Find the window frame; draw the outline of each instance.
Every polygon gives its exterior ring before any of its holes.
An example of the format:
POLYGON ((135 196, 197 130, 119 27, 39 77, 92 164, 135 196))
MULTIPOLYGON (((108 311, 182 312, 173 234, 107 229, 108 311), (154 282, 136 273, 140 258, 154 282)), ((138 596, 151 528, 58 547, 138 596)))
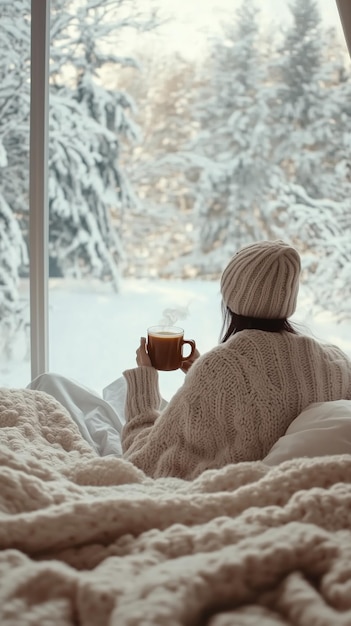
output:
POLYGON ((344 34, 346 42, 350 56, 351 56, 351 4, 349 0, 336 0, 336 3, 344 34))
POLYGON ((48 146, 49 82, 50 32, 50 0, 31 0, 31 46, 30 95, 30 140, 29 163, 29 247, 30 269, 29 275, 30 285, 30 334, 31 356, 31 379, 48 370, 49 364, 48 331, 48 226, 48 193, 47 189, 48 173, 48 146))

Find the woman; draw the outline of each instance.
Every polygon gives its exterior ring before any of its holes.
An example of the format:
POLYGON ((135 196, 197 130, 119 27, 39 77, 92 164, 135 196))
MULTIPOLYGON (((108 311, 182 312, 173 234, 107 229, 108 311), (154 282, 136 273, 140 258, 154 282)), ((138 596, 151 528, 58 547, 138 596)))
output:
POLYGON ((351 398, 351 362, 343 352, 335 346, 324 345, 309 337, 297 333, 287 319, 295 312, 299 286, 300 258, 296 250, 282 241, 261 241, 244 247, 230 260, 221 277, 221 290, 225 315, 221 343, 195 361, 186 375, 184 383, 164 409, 159 411, 161 399, 158 383, 158 373, 152 366, 143 337, 137 352, 137 368, 127 370, 123 373, 128 385, 125 408, 126 423, 122 431, 122 455, 152 477, 169 476, 192 479, 206 469, 219 468, 231 463, 263 459, 273 445, 285 432, 290 423, 311 403, 351 398))

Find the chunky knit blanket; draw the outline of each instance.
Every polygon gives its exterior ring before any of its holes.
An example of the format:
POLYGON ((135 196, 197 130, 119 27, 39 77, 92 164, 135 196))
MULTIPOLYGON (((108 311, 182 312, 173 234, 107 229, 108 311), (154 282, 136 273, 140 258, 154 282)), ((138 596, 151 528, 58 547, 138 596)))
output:
POLYGON ((286 624, 301 626, 351 626, 351 455, 289 461, 275 468, 268 468, 262 463, 244 463, 205 473, 191 483, 176 479, 150 479, 128 462, 112 457, 98 458, 84 440, 63 407, 49 396, 39 391, 0 389, 0 626, 164 626, 276 626, 286 624))

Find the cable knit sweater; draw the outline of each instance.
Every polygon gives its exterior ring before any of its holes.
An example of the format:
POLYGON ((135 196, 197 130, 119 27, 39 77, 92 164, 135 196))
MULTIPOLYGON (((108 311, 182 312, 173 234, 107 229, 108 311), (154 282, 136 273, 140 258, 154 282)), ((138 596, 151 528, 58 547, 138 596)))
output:
POLYGON ((170 476, 192 479, 207 469, 222 467, 231 463, 263 459, 273 445, 285 432, 290 423, 311 403, 351 398, 351 361, 338 347, 321 344, 311 338, 286 332, 270 333, 257 330, 245 330, 238 333, 224 344, 220 344, 197 360, 186 375, 184 383, 163 411, 159 411, 161 399, 158 382, 158 373, 154 368, 144 366, 124 371, 124 375, 127 382, 126 421, 122 434, 123 455, 151 477, 170 476))

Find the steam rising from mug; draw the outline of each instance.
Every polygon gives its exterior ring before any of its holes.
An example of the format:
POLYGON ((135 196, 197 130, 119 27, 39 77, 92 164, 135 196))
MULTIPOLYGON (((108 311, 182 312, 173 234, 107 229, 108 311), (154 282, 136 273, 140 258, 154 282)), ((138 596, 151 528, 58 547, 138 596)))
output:
POLYGON ((169 308, 165 309, 162 313, 163 318, 159 321, 159 325, 164 326, 171 326, 175 325, 178 320, 185 319, 189 314, 189 305, 185 306, 181 306, 176 308, 169 308))

